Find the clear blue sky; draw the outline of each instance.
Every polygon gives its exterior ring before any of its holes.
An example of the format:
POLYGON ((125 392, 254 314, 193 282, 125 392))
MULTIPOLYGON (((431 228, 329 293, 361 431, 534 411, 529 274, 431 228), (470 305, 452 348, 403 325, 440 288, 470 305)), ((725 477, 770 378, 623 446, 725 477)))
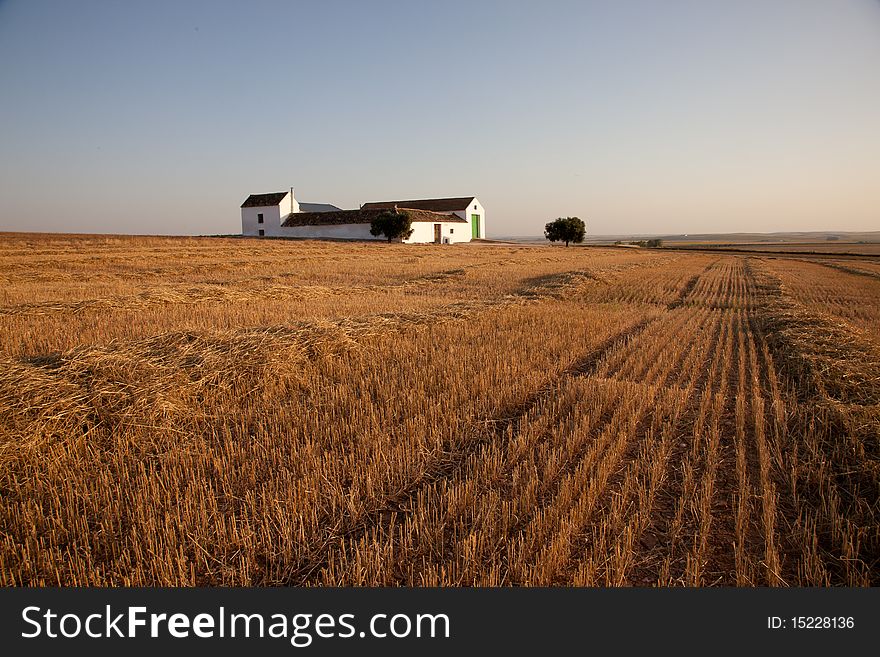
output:
POLYGON ((0 230, 193 234, 239 232, 239 205, 248 194, 294 188, 299 200, 332 203, 348 208, 370 200, 476 194, 486 206, 489 235, 540 235, 544 222, 560 215, 579 215, 593 234, 800 230, 880 230, 880 1, 871 0, 613 0, 589 2, 332 2, 152 2, 0 0, 0 230))

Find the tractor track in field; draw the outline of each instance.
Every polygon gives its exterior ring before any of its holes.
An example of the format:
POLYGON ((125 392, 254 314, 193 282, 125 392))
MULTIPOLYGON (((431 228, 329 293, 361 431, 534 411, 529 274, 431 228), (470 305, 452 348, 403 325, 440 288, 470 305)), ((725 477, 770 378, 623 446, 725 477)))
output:
POLYGON ((880 273, 839 264, 835 263, 804 259, 803 262, 814 264, 852 275, 869 278, 875 280, 880 280, 880 273))
POLYGON ((691 277, 685 284, 679 292, 677 299, 667 304, 667 310, 673 310, 682 306, 686 303, 687 299, 695 288, 702 277, 716 266, 719 260, 714 260, 707 265, 703 271, 691 277))
MULTIPOLYGON (((426 473, 415 480, 380 506, 367 513, 355 523, 348 526, 344 524, 331 533, 306 561, 295 567, 290 574, 284 577, 283 585, 306 585, 330 563, 330 549, 341 541, 356 541, 370 533, 371 528, 380 526, 390 521, 392 514, 409 514, 420 491, 452 477, 461 470, 467 459, 490 441, 501 440, 508 442, 518 435, 524 418, 557 389, 560 381, 572 377, 589 376, 605 355, 624 345, 656 319, 646 318, 610 337, 566 369, 550 383, 532 394, 525 401, 511 406, 496 417, 483 420, 475 424, 471 436, 459 442, 452 450, 434 459, 426 473)), ((333 520, 328 518, 328 524, 333 520)))
MULTIPOLYGON (((577 528, 567 556, 554 579, 554 584, 559 585, 572 581, 573 576, 579 565, 578 556, 586 552, 592 547, 593 537, 590 528, 597 523, 597 518, 604 517, 609 514, 614 498, 622 494, 621 490, 632 468, 638 468, 639 453, 652 433, 668 418, 668 411, 664 410, 659 413, 652 413, 652 405, 650 400, 641 411, 628 438, 623 452, 615 461, 617 466, 602 487, 589 520, 577 528)), ((691 350, 682 350, 676 357, 675 362, 670 365, 657 381, 644 383, 655 391, 656 398, 673 389, 686 390, 670 382, 680 373, 682 367, 691 355, 691 350)), ((626 381, 631 379, 624 378, 615 380, 626 381)), ((669 316, 665 315, 663 319, 670 320, 669 316)))
MULTIPOLYGON (((783 389, 784 404, 798 411, 789 418, 789 443, 782 446, 809 458, 812 453, 790 438, 816 422, 823 427, 823 438, 811 447, 816 453, 811 456, 829 465, 829 475, 798 479, 796 497, 787 472, 774 472, 776 484, 780 489, 782 505, 800 523, 807 514, 818 518, 831 497, 845 519, 839 528, 817 525, 814 536, 825 570, 835 581, 878 584, 877 568, 880 563, 880 533, 876 529, 880 513, 880 452, 875 438, 880 427, 872 410, 880 406, 880 351, 847 323, 813 311, 789 295, 780 278, 763 268, 755 275, 760 293, 766 301, 754 318, 762 341, 773 361, 776 377, 783 389), (859 560, 841 555, 840 534, 844 531, 859 535, 859 560)), ((784 542, 783 554, 798 563, 783 563, 788 573, 796 574, 806 547, 784 542)))
MULTIPOLYGON (((644 319, 608 338, 570 365, 549 383, 522 402, 515 404, 497 416, 479 421, 472 431, 478 438, 469 437, 459 442, 456 448, 433 460, 427 472, 352 524, 340 526, 328 535, 320 546, 283 578, 283 585, 306 585, 331 562, 333 547, 344 541, 355 542, 393 521, 399 524, 400 516, 411 514, 418 494, 445 479, 453 478, 464 466, 468 458, 490 441, 511 441, 519 435, 522 423, 529 414, 554 393, 566 379, 592 377, 605 357, 626 346, 649 326, 662 317, 655 316, 644 319)), ((568 272, 563 275, 566 281, 573 280, 575 285, 583 284, 582 272, 568 272)), ((537 286, 543 289, 548 287, 554 291, 559 287, 554 279, 537 286)), ((697 280, 686 284, 687 291, 679 292, 679 298, 684 298, 697 280)), ((669 308, 673 310, 679 306, 673 303, 669 308)), ((327 526, 331 525, 333 519, 327 518, 327 526)), ((705 270, 711 269, 713 262, 705 270)))
MULTIPOLYGON (((521 516, 508 531, 509 536, 518 536, 537 518, 552 507, 566 481, 575 475, 585 459, 591 454, 600 461, 606 458, 606 453, 613 442, 613 435, 605 436, 607 430, 620 420, 623 407, 606 407, 591 424, 587 433, 595 438, 591 440, 584 440, 567 458, 562 467, 557 470, 552 481, 543 482, 534 508, 521 516)), ((609 339, 589 356, 579 361, 570 368, 569 375, 571 380, 594 377, 604 363, 611 368, 612 372, 605 372, 598 385, 644 386, 654 390, 662 388, 662 384, 646 384, 629 378, 616 376, 622 363, 608 365, 607 358, 620 352, 629 350, 651 330, 667 317, 659 317, 652 321, 641 323, 638 331, 631 331, 623 338, 609 339)), ((642 409, 634 430, 628 441, 628 449, 634 449, 649 414, 649 405, 645 404, 642 409)), ((497 557, 501 563, 510 563, 512 555, 508 552, 513 546, 507 541, 499 546, 501 552, 497 557)), ((501 490, 501 499, 511 501, 517 495, 515 490, 501 490)), ((515 574, 505 571, 503 576, 508 583, 519 583, 515 574)), ((672 364, 663 375, 664 383, 673 375, 676 365, 672 364)), ((456 525, 456 534, 467 534, 470 525, 456 525)), ((538 550, 542 546, 531 546, 538 550)))
POLYGON ((722 325, 720 318, 715 324, 708 344, 700 360, 700 364, 683 412, 670 430, 672 434, 672 446, 666 462, 665 473, 655 495, 655 502, 651 512, 652 520, 635 544, 636 548, 628 580, 635 583, 656 583, 658 578, 657 565, 662 559, 671 539, 670 528, 676 512, 676 504, 682 495, 683 477, 682 466, 691 447, 690 441, 698 418, 700 398, 709 385, 712 364, 722 337, 722 325))

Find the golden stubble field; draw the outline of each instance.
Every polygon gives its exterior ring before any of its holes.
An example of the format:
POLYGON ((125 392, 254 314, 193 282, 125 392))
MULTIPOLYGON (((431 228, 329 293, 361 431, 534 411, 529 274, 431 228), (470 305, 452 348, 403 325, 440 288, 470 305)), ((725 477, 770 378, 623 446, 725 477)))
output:
POLYGON ((876 261, 652 250, 471 245, 445 247, 217 239, 2 235, 0 249, 0 583, 7 585, 880 585, 880 269, 876 261))

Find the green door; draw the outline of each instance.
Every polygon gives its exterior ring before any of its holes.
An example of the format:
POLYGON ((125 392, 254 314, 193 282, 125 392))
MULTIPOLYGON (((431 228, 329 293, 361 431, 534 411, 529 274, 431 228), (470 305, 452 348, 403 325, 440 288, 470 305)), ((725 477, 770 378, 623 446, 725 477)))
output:
POLYGON ((480 238, 480 215, 476 214, 472 214, 471 216, 472 234, 472 238, 476 239, 480 238))

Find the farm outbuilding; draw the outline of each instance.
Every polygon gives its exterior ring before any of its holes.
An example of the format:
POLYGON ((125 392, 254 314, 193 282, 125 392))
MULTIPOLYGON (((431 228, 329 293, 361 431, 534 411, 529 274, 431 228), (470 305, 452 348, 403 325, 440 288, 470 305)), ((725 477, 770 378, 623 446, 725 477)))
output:
MULTIPOLYGON (((370 232, 371 222, 378 216, 387 211, 384 209, 341 210, 336 212, 301 212, 288 215, 281 227, 284 236, 311 238, 360 239, 376 240, 385 238, 381 236, 373 236, 370 232)), ((456 228, 459 234, 466 234, 467 222, 457 216, 418 210, 406 209, 412 222, 413 234, 404 242, 409 243, 452 243, 465 240, 456 238, 456 228)))
POLYGON ((369 202, 361 206, 361 209, 366 210, 400 208, 452 214, 466 221, 468 225, 468 240, 485 238, 485 212, 481 204, 475 196, 465 197, 426 199, 395 201, 369 202))
POLYGON ((412 221, 413 232, 405 243, 453 243, 466 242, 485 236, 485 214, 482 206, 475 197, 466 197, 366 203, 356 210, 343 210, 328 203, 308 203, 296 201, 292 189, 286 192, 250 195, 241 206, 242 234, 247 236, 290 237, 321 239, 379 240, 384 238, 370 234, 370 223, 382 213, 396 208, 407 213, 412 221))

